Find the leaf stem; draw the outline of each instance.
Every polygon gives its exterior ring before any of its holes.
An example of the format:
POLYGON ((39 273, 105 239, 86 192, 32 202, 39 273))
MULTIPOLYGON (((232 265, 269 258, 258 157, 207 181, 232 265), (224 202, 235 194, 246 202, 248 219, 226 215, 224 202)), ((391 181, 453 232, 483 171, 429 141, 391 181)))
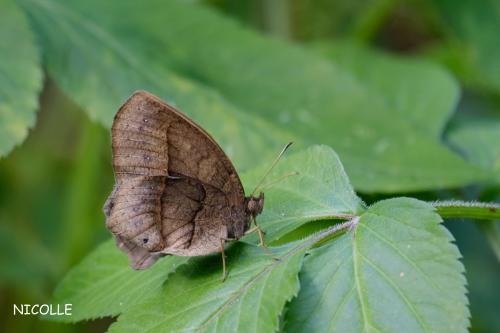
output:
POLYGON ((462 201, 438 201, 430 203, 436 208, 437 213, 441 215, 444 218, 469 218, 479 220, 476 224, 479 229, 487 239, 496 257, 500 261, 500 232, 497 224, 495 220, 500 220, 500 204, 496 203, 468 202, 462 201))
POLYGON ((314 245, 315 247, 319 246, 333 237, 337 235, 337 234, 346 230, 355 230, 355 229, 359 222, 360 217, 356 216, 351 219, 345 222, 336 224, 328 228, 313 234, 308 237, 309 246, 314 245))
POLYGON ((482 220, 500 220, 500 204, 496 203, 486 203, 470 201, 468 202, 464 201, 453 200, 449 201, 436 201, 431 203, 441 217, 446 218, 466 218, 482 220))

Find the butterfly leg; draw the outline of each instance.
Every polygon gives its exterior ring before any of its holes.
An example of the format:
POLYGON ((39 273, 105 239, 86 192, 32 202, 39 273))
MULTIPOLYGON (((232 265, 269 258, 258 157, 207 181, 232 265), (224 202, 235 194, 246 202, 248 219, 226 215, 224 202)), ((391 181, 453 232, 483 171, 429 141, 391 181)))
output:
POLYGON ((256 224, 256 227, 259 238, 259 246, 263 247, 263 248, 267 249, 267 247, 264 240, 264 235, 265 233, 263 231, 260 227, 260 226, 256 224))
MULTIPOLYGON (((255 226, 246 231, 245 234, 246 235, 250 234, 254 232, 257 232, 259 237, 259 245, 268 255, 272 255, 271 251, 268 248, 265 243, 264 238, 265 233, 261 228, 256 222, 255 219, 252 219, 253 223, 255 226)), ((273 257, 273 259, 277 260, 277 258, 273 257)))
POLYGON ((223 269, 222 278, 222 282, 224 282, 227 277, 226 264, 226 258, 224 250, 225 239, 221 238, 220 243, 221 241, 220 246, 222 257, 222 265, 223 269))
POLYGON ((255 219, 256 218, 252 218, 252 221, 254 225, 254 227, 248 230, 245 234, 249 234, 255 232, 257 232, 259 237, 259 246, 263 247, 263 248, 267 249, 267 247, 265 243, 264 238, 265 233, 257 223, 255 219))
POLYGON ((256 225, 256 226, 246 231, 245 234, 246 235, 256 232, 258 233, 259 239, 259 246, 263 247, 263 248, 267 249, 267 247, 265 244, 264 238, 264 234, 265 234, 260 227, 261 226, 256 225))

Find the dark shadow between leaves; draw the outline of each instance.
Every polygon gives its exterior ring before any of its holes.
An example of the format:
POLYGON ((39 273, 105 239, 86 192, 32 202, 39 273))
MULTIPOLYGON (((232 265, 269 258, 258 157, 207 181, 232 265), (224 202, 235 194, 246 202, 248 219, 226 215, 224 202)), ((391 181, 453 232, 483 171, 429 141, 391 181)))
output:
MULTIPOLYGON (((212 255, 191 258, 188 263, 179 268, 175 274, 181 274, 192 279, 201 278, 216 274, 222 276, 222 256, 220 252, 212 255)), ((229 277, 230 277, 232 264, 240 260, 245 246, 242 242, 233 242, 227 244, 225 250, 227 268, 229 277)), ((168 283, 168 278, 164 283, 168 283)))

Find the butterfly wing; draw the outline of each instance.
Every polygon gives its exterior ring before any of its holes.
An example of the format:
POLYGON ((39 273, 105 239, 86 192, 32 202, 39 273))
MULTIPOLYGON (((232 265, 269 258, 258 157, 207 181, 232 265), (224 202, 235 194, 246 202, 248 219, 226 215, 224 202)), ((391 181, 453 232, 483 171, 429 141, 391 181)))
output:
POLYGON ((143 268, 145 260, 143 254, 147 252, 161 252, 182 255, 199 255, 215 252, 220 246, 220 240, 235 232, 231 228, 245 228, 247 217, 244 211, 244 191, 240 180, 232 163, 212 137, 186 116, 151 94, 144 92, 137 92, 130 97, 119 110, 114 119, 112 130, 113 164, 115 173, 116 185, 106 204, 107 220, 107 227, 113 233, 119 244, 128 253, 134 267, 143 268))

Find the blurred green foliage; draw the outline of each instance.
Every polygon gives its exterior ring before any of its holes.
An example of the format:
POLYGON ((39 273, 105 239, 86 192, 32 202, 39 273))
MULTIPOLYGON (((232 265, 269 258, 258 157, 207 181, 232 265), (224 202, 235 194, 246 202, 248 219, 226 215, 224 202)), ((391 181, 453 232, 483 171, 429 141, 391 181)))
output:
MULTIPOLYGON (((368 204, 385 196, 406 194, 428 200, 452 198, 500 201, 500 36, 500 2, 495 0, 473 1, 430 0, 420 1, 375 0, 368 1, 256 0, 233 1, 227 0, 193 1, 186 5, 179 1, 106 1, 0 0, 0 157, 0 311, 11 314, 12 303, 47 303, 57 281, 94 246, 107 239, 101 207, 113 183, 108 129, 117 106, 135 89, 148 89, 174 102, 217 137, 240 170, 270 159, 281 144, 292 138, 301 146, 324 142, 337 149, 357 190, 363 191, 368 204)), ((496 315, 500 310, 499 265, 477 227, 468 222, 451 221, 446 224, 455 235, 466 265, 473 332, 500 331, 500 322, 496 315)), ((0 316, 0 331, 80 332, 105 330, 109 319, 71 326, 43 321, 33 317, 0 316)))

